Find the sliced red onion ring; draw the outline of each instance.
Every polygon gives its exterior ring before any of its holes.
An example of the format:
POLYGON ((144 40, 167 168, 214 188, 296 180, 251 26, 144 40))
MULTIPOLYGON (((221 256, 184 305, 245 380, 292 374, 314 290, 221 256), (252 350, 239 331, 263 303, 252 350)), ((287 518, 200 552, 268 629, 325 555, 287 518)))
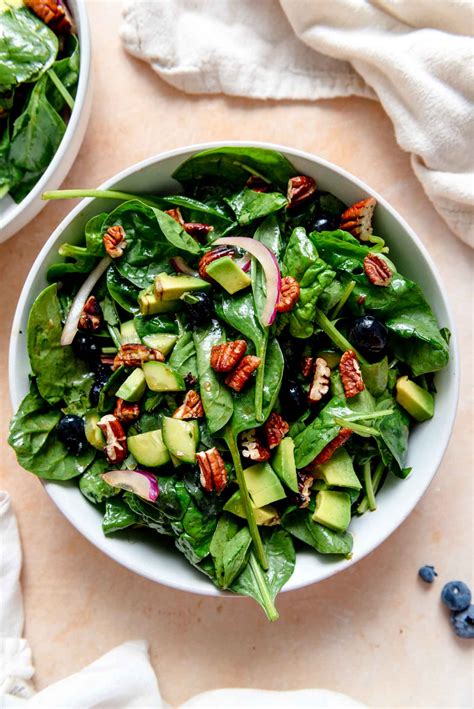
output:
POLYGON ((101 259, 101 260, 89 275, 79 290, 74 299, 67 317, 65 325, 63 329, 60 342, 64 346, 71 344, 77 331, 78 321, 87 299, 95 285, 107 268, 111 262, 110 256, 107 256, 101 259))
POLYGON ((182 257, 178 256, 170 258, 170 265, 174 268, 176 272, 185 274, 191 276, 196 277, 200 276, 198 272, 190 267, 182 257))
POLYGON ((281 277, 278 263, 274 254, 262 243, 252 238, 246 237, 226 237, 215 240, 212 244, 219 245, 226 245, 235 246, 244 250, 256 258, 262 268, 265 275, 266 283, 266 300, 262 312, 258 314, 260 320, 264 326, 270 326, 274 321, 277 313, 276 308, 280 293, 281 283, 281 277))
POLYGON ((141 470, 114 470, 102 474, 102 479, 109 485, 131 492, 144 499, 151 502, 155 502, 159 495, 159 488, 157 480, 155 476, 147 471, 141 470))

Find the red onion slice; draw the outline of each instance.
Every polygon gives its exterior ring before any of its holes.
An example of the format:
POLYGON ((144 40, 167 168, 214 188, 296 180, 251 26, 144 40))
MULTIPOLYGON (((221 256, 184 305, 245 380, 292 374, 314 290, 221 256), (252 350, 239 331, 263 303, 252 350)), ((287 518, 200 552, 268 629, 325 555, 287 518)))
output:
POLYGON ((182 257, 178 256, 170 258, 170 265, 174 268, 176 272, 184 274, 195 277, 199 277, 199 272, 191 268, 182 257))
POLYGON ((155 502, 159 495, 159 487, 156 477, 147 471, 141 470, 114 470, 102 474, 102 478, 107 484, 133 493, 145 500, 155 502))
POLYGON ((89 275, 79 290, 74 299, 67 317, 65 325, 63 329, 60 342, 64 346, 71 344, 77 331, 77 327, 80 316, 86 302, 92 290, 111 262, 110 256, 107 256, 101 259, 101 260, 89 275))
POLYGON ((236 260, 235 262, 244 272, 248 272, 250 269, 251 264, 251 260, 248 255, 246 255, 236 260))
POLYGON ((270 326, 274 321, 277 313, 276 308, 280 293, 281 283, 281 276, 277 260, 274 254, 262 243, 252 238, 246 237, 226 237, 215 240, 213 244, 235 246, 244 250, 256 258, 263 270, 266 281, 266 300, 262 311, 259 315, 260 320, 264 326, 270 326))

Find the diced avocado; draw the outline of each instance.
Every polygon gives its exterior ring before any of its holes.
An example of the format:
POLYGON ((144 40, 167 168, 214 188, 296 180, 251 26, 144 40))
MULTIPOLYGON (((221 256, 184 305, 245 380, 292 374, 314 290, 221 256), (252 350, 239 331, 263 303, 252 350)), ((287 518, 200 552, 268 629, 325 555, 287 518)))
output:
POLYGON ((86 440, 95 448, 102 451, 105 445, 105 439, 101 429, 97 426, 97 422, 101 419, 95 409, 86 413, 85 418, 85 432, 86 440))
POLYGON ((167 355, 172 349, 176 343, 178 336, 173 334, 163 333, 157 333, 143 337, 143 344, 153 349, 159 350, 163 355, 167 355))
POLYGON ((346 530, 349 525, 351 518, 351 504, 350 497, 347 493, 343 492, 328 490, 322 490, 317 493, 316 500, 316 508, 312 518, 315 521, 333 530, 342 532, 346 530))
POLYGON ((186 463, 194 463, 196 459, 196 452, 199 439, 199 429, 197 421, 193 420, 189 421, 167 417, 163 417, 162 429, 163 435, 163 439, 170 453, 179 460, 186 463))
POLYGON ((324 358, 328 365, 331 370, 338 366, 341 357, 341 353, 334 352, 330 351, 321 351, 316 354, 316 357, 324 358))
POLYGON ((315 467, 315 474, 318 478, 322 478, 329 486, 345 487, 360 490, 362 486, 354 470, 351 457, 343 447, 339 447, 334 453, 329 461, 315 467))
POLYGON ((136 330, 133 319, 120 324, 120 330, 121 344, 127 344, 131 343, 134 344, 140 344, 141 341, 136 330))
POLYGON ((244 470, 245 479, 251 499, 255 506, 259 508, 286 497, 285 492, 277 476, 270 465, 266 462, 256 464, 244 470))
MULTIPOLYGON (((255 507, 252 503, 255 518, 257 525, 271 525, 277 523, 279 518, 277 510, 273 506, 269 505, 259 508, 255 507)), ((224 507, 224 510, 244 519, 246 518, 243 502, 242 502, 240 490, 237 490, 227 502, 224 507)))
POLYGON ((136 402, 140 400, 144 394, 146 389, 146 385, 145 374, 141 368, 135 368, 131 374, 125 380, 116 392, 116 396, 130 402, 136 402))
POLYGON ((396 387, 396 401, 417 421, 422 422, 434 416, 434 398, 432 394, 418 385, 414 381, 409 380, 407 376, 402 376, 397 380, 396 387))
POLYGON ((168 365, 162 362, 152 361, 144 363, 143 368, 147 386, 153 391, 161 392, 162 391, 185 391, 185 383, 182 376, 168 365))
POLYGON ((161 430, 155 430, 128 437, 127 440, 128 449, 138 463, 150 467, 158 467, 164 465, 170 461, 170 455, 164 443, 161 430))
POLYGON ((251 278, 229 257, 223 257, 210 263, 206 269, 206 273, 224 288, 229 294, 233 294, 249 286, 251 282, 251 278))
POLYGON ((177 300, 169 301, 164 301, 156 296, 153 289, 153 285, 139 292, 138 301, 140 311, 142 315, 149 315, 168 312, 173 312, 179 309, 182 305, 181 301, 177 300))
POLYGON ((297 476, 294 453, 294 440, 290 437, 285 437, 278 446, 272 462, 273 469, 281 480, 294 492, 298 494, 298 483, 297 476))
POLYGON ((154 293, 159 300, 167 302, 179 299, 184 293, 189 292, 206 290, 210 288, 210 283, 199 278, 191 276, 181 275, 170 275, 166 273, 162 273, 155 278, 154 289, 154 293))

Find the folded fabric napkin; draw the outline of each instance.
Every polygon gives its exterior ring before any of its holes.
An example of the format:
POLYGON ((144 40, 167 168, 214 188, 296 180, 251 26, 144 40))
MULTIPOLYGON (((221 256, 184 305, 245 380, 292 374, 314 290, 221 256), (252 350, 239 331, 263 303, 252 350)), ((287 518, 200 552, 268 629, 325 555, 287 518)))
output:
MULTIPOLYGON (((21 636, 24 622, 21 590, 19 580, 21 568, 21 549, 17 523, 9 494, 0 490, 0 582, 1 592, 0 615, 0 708, 15 709, 39 707, 50 709, 168 709, 169 705, 162 699, 154 671, 149 660, 147 643, 143 640, 129 641, 115 648, 82 670, 35 693, 30 680, 34 672, 29 645, 21 636)), ((235 709, 239 708, 278 709, 316 709, 324 707, 363 707, 363 705, 344 695, 332 691, 312 689, 284 692, 244 689, 223 689, 200 694, 181 705, 187 709, 235 709)))
POLYGON ((150 63, 154 70, 167 82, 188 93, 223 93, 265 99, 317 99, 353 95, 378 99, 393 122, 397 141, 401 148, 410 153, 413 169, 435 207, 453 231, 467 243, 474 243, 474 100, 473 4, 468 0, 438 0, 434 2, 403 0, 277 0, 126 0, 121 35, 124 45, 130 53, 150 63))

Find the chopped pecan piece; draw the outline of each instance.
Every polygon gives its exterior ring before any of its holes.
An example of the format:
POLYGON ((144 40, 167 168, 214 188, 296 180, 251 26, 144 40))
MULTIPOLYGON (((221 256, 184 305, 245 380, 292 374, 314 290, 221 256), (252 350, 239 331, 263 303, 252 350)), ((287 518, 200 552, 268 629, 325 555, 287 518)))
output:
POLYGON ((315 180, 308 176, 296 176, 289 179, 287 191, 287 198, 288 202, 287 209, 290 209, 300 205, 314 194, 317 188, 315 180))
POLYGON ((302 358, 301 363, 301 371, 304 377, 307 378, 310 376, 313 369, 314 363, 314 358, 310 356, 306 356, 302 358))
POLYGON ((204 415, 204 411, 200 395, 194 390, 189 390, 186 394, 183 404, 172 414, 173 418, 181 419, 185 420, 202 418, 204 415))
POLYGON ((212 225, 201 223, 187 222, 182 225, 186 233, 198 240, 203 239, 211 232, 215 229, 212 225))
POLYGON ((314 482, 314 478, 312 474, 307 472, 302 471, 298 471, 297 475, 298 485, 298 500, 300 508, 304 508, 308 507, 310 501, 311 495, 311 490, 314 482))
POLYGON ((184 220, 182 216, 179 208, 171 208, 173 209, 166 210, 165 213, 172 217, 174 220, 182 226, 184 226, 184 220))
POLYGON ((123 252, 127 244, 125 237, 125 231, 121 225, 117 225, 109 227, 103 238, 103 243, 108 255, 112 258, 117 258, 123 255, 123 252))
POLYGON ((291 311, 298 301, 300 294, 300 286, 296 279, 290 276, 287 276, 282 279, 281 283, 279 299, 276 306, 276 310, 281 313, 291 311))
POLYGON ((139 403, 128 402, 121 398, 117 398, 115 407, 114 412, 114 416, 121 422, 126 424, 130 424, 134 422, 139 418, 140 414, 140 407, 139 403))
POLYGON ((392 279, 392 272, 386 261, 380 256, 371 252, 364 259, 363 265, 366 276, 373 285, 383 287, 387 287, 390 283, 392 279))
POLYGON ((58 0, 25 0, 25 5, 29 7, 39 18, 53 30, 60 34, 72 31, 72 21, 63 3, 58 2, 58 0))
POLYGON ((269 188, 269 184, 262 178, 256 175, 251 175, 246 182, 246 186, 250 189, 256 192, 268 192, 269 188))
POLYGON ((213 346, 211 350, 210 363, 212 368, 218 372, 229 372, 234 369, 234 368, 244 355, 247 349, 247 343, 243 340, 236 340, 213 346))
POLYGON ((107 414, 100 419, 97 424, 104 434, 107 443, 104 447, 104 451, 109 461, 115 464, 120 464, 127 457, 128 451, 125 432, 119 420, 113 414, 107 414))
POLYGON ((266 438, 267 444, 270 450, 278 446, 281 441, 288 432, 289 430, 289 425, 278 412, 273 411, 264 425, 264 430, 266 438))
POLYGON ((209 281, 213 280, 207 275, 207 266, 214 261, 223 257, 228 256, 232 257, 235 256, 235 251, 232 247, 224 246, 219 246, 204 254, 201 258, 199 262, 198 268, 199 276, 203 279, 209 281))
POLYGON ((372 225, 372 218, 376 203, 375 198, 367 198, 356 203, 347 209, 341 216, 340 228, 350 233, 361 241, 368 241, 373 232, 372 225))
POLYGON ((341 428, 337 436, 328 444, 324 448, 306 469, 308 472, 312 472, 317 465, 320 465, 330 460, 334 452, 348 440, 352 433, 351 429, 345 428, 341 428))
POLYGON ((85 331, 96 331, 101 327, 103 316, 102 310, 95 296, 91 295, 87 299, 78 321, 78 328, 85 331))
POLYGON ((319 402, 329 391, 329 379, 331 371, 325 359, 321 357, 317 357, 315 362, 313 380, 308 395, 308 401, 311 403, 319 402))
POLYGON ((240 437, 241 449, 242 457, 247 458, 255 463, 267 461, 270 457, 270 451, 262 444, 257 435, 256 428, 243 432, 240 437))
POLYGON ((206 451, 197 453, 196 456, 200 471, 200 483, 207 492, 215 492, 219 495, 227 484, 227 473, 224 462, 217 448, 214 447, 206 451))
POLYGON ((351 350, 347 350, 343 354, 340 360, 339 367, 339 372, 344 389, 345 397, 348 398, 352 398, 365 389, 359 364, 355 353, 351 350))
POLYGON ((261 358, 253 355, 248 355, 241 359, 236 369, 226 377, 225 382, 228 386, 237 392, 240 392, 253 373, 259 366, 261 362, 261 358))
POLYGON ((153 361, 164 361, 165 357, 159 350, 153 349, 141 344, 128 343, 122 345, 114 359, 113 364, 113 369, 115 370, 122 365, 129 367, 134 367, 141 366, 144 362, 153 361))

